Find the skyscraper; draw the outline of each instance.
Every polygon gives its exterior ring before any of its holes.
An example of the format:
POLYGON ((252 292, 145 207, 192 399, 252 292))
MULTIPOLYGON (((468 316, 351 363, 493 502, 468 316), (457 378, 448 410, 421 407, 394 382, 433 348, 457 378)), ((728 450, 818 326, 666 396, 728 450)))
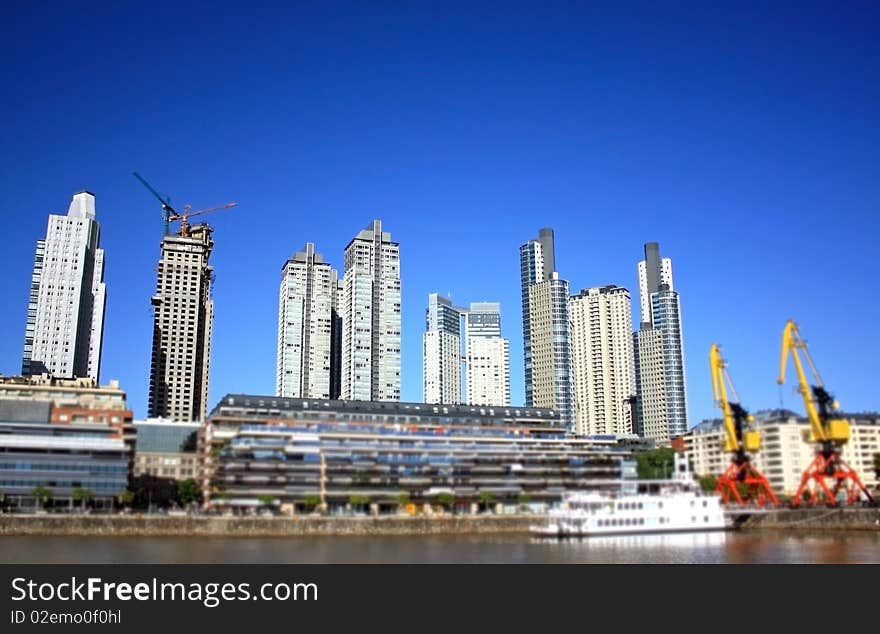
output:
POLYGON ((339 301, 342 325, 341 399, 349 400, 400 401, 401 339, 401 294, 399 244, 391 241, 391 234, 382 231, 381 221, 376 220, 349 242, 345 250, 345 270, 342 295, 339 301))
POLYGON ((509 353, 509 341, 501 337, 500 303, 471 303, 466 316, 466 369, 467 403, 471 405, 510 406, 509 353))
POLYGON ((335 348, 340 345, 337 323, 337 272, 317 254, 313 243, 307 243, 302 251, 296 252, 285 264, 282 270, 279 299, 278 336, 276 374, 276 395, 284 397, 338 399, 339 372, 338 357, 335 348))
POLYGON ((631 413, 630 399, 635 393, 631 305, 630 295, 627 289, 611 285, 586 289, 570 298, 569 309, 571 327, 572 371, 575 417, 575 432, 582 435, 593 434, 632 434, 633 423, 631 413))
POLYGON ((46 238, 37 242, 32 277, 22 361, 22 374, 27 376, 47 372, 58 378, 89 377, 99 381, 106 291, 103 280, 104 252, 99 246, 100 230, 96 217, 94 193, 83 191, 73 196, 66 216, 53 214, 49 216, 46 238))
POLYGON ((161 248, 162 254, 157 269, 157 290, 151 301, 154 308, 153 340, 148 414, 149 418, 165 418, 181 422, 204 421, 206 416, 213 313, 213 302, 210 295, 214 269, 207 263, 213 247, 212 230, 207 224, 188 226, 184 235, 168 235, 163 238, 161 248))
POLYGON ((669 290, 673 290, 672 264, 670 258, 659 258, 659 244, 655 242, 645 243, 645 260, 640 261, 637 266, 640 306, 640 324, 653 323, 651 308, 651 294, 658 291, 661 285, 665 285, 669 290))
POLYGON ((555 250, 553 230, 549 228, 542 228, 537 239, 531 239, 520 247, 520 258, 523 313, 525 396, 527 406, 552 408, 558 411, 561 421, 571 428, 573 423, 572 410, 572 396, 568 306, 569 287, 567 281, 561 279, 555 268, 555 250))
POLYGON ((555 251, 553 230, 549 228, 541 228, 537 239, 531 239, 520 248, 521 289, 522 303, 525 388, 525 406, 533 406, 533 392, 531 342, 531 317, 529 309, 529 288, 533 285, 549 279, 550 275, 555 269, 555 251))
POLYGON ((424 403, 436 403, 461 404, 461 312, 453 306, 451 301, 434 293, 430 293, 426 313, 426 330, 423 336, 423 371, 424 403))
POLYGON ((663 442, 687 432, 686 385, 679 294, 674 290, 671 260, 659 257, 659 244, 648 242, 645 246, 645 260, 639 263, 640 303, 642 310, 640 330, 633 335, 637 394, 636 407, 637 411, 636 432, 663 442))

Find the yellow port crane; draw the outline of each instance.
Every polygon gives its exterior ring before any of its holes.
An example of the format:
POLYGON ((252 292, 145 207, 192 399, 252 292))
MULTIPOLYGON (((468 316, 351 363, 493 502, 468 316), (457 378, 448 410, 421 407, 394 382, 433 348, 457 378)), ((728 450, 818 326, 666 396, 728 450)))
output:
POLYGON ((724 426, 726 434, 722 441, 724 451, 731 454, 731 463, 717 479, 716 491, 721 495, 725 504, 754 502, 761 506, 768 504, 778 505, 779 503, 766 478, 751 462, 751 456, 760 450, 760 432, 750 428, 753 418, 741 404, 728 372, 726 363, 722 357, 719 345, 712 343, 709 354, 714 399, 717 406, 722 410, 724 426))
POLYGON ((809 441, 816 444, 816 456, 803 473, 799 487, 791 505, 796 507, 802 502, 812 505, 820 504, 820 492, 824 497, 824 503, 835 507, 840 490, 845 491, 847 504, 853 504, 859 501, 862 493, 870 503, 874 500, 863 484, 857 472, 841 459, 841 450, 850 438, 849 421, 839 417, 838 404, 825 388, 796 323, 790 319, 783 330, 780 366, 778 381, 780 385, 784 383, 788 356, 791 355, 797 373, 798 391, 802 396, 810 426, 809 441), (808 380, 798 351, 802 352, 814 378, 812 386, 808 380))

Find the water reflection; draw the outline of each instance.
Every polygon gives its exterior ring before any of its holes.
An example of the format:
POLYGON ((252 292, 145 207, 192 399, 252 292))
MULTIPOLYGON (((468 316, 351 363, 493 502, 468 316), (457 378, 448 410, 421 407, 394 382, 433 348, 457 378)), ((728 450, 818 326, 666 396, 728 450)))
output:
POLYGON ((571 539, 539 539, 521 535, 422 536, 380 537, 219 538, 33 537, 0 537, 0 561, 7 563, 442 563, 849 563, 880 563, 880 532, 830 532, 815 534, 791 534, 767 531, 608 536, 571 539))

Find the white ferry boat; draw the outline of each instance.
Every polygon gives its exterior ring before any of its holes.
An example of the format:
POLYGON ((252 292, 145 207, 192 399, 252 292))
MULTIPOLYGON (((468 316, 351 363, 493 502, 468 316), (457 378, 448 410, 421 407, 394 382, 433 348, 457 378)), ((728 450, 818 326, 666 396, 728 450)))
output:
POLYGON ((675 477, 671 480, 642 481, 638 480, 621 481, 621 491, 613 493, 604 491, 572 492, 564 494, 561 505, 549 511, 547 525, 531 527, 531 533, 542 536, 575 537, 581 536, 724 530, 728 527, 719 496, 701 493, 693 480, 686 458, 675 453, 675 477))

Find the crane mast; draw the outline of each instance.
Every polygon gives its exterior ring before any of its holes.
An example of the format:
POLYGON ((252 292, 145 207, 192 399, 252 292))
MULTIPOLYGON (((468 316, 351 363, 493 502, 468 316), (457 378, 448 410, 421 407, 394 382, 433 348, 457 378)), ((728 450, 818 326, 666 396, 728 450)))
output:
POLYGON ((713 343, 710 349, 710 366, 715 404, 722 410, 725 433, 723 440, 723 450, 731 455, 731 462, 725 471, 717 479, 716 492, 720 494, 725 504, 735 503, 740 504, 753 502, 761 506, 768 504, 778 505, 779 503, 766 478, 752 463, 750 453, 757 453, 760 449, 760 432, 750 429, 750 424, 753 419, 740 403, 718 345, 713 343))
POLYGON ((792 502, 793 507, 803 502, 812 505, 820 504, 823 497, 825 505, 836 506, 839 492, 845 492, 847 504, 855 504, 863 494, 869 502, 873 500, 857 473, 841 457, 842 448, 850 439, 850 429, 848 421, 839 417, 837 403, 825 387, 796 324, 793 320, 789 320, 783 331, 778 384, 784 384, 789 354, 795 367, 798 381, 798 391, 802 397, 810 426, 809 441, 816 444, 816 455, 802 475, 800 485, 792 502), (814 378, 813 384, 809 382, 801 356, 801 352, 814 378))

